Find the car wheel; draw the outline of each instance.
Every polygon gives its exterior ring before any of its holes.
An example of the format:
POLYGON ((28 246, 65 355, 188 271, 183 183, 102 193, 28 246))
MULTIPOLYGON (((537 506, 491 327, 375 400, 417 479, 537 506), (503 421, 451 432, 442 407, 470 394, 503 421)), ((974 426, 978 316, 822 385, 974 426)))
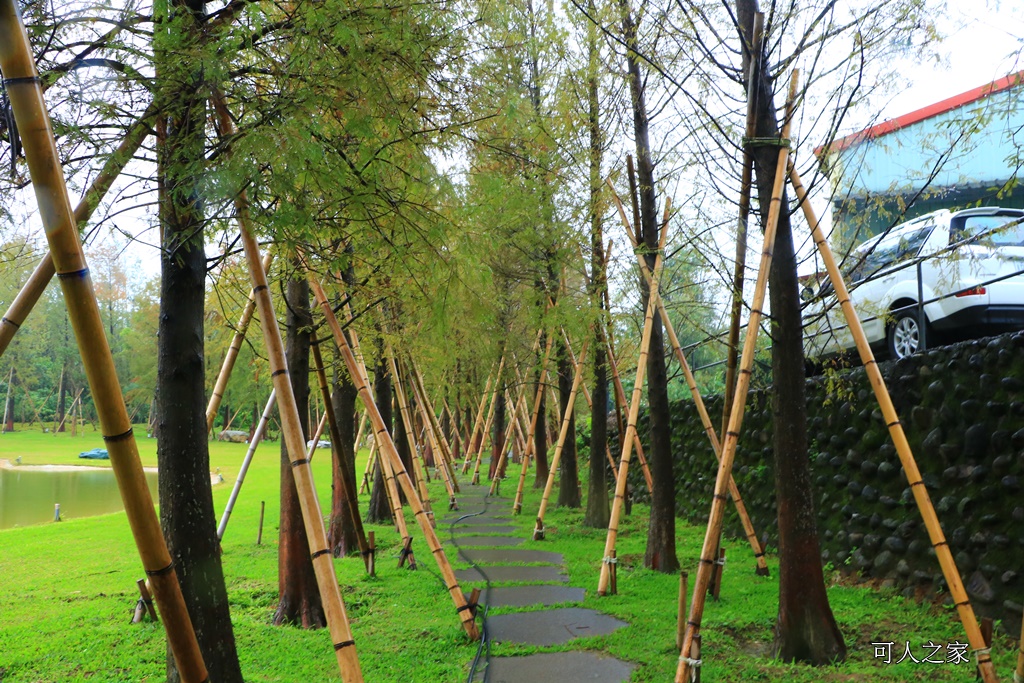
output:
POLYGON ((888 329, 887 338, 890 357, 894 359, 901 359, 924 349, 924 343, 916 310, 905 310, 897 313, 888 329))

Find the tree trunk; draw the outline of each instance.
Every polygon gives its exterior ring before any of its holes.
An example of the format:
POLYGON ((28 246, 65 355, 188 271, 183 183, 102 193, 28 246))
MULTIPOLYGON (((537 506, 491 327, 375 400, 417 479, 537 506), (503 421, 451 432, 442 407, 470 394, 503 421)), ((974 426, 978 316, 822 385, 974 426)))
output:
MULTIPOLYGON (((806 403, 799 289, 787 197, 783 194, 769 282, 771 314, 773 383, 771 400, 774 417, 773 443, 778 521, 780 568, 780 597, 773 649, 776 656, 785 661, 800 661, 821 665, 845 659, 846 647, 832 613, 825 588, 814 510, 806 433, 806 403)), ((756 84, 759 93, 747 95, 757 100, 756 133, 757 138, 776 138, 780 133, 773 104, 767 57, 763 56, 756 84)), ((778 147, 759 146, 754 148, 756 180, 762 224, 766 222, 771 200, 778 155, 778 147)), ((754 15, 758 9, 756 0, 736 0, 737 13, 746 43, 751 43, 754 15)), ((749 55, 745 54, 744 69, 749 62, 749 55)))
MULTIPOLYGON (((593 528, 607 529, 610 521, 610 509, 607 483, 605 454, 607 449, 608 377, 606 355, 601 330, 605 323, 604 295, 606 288, 602 216, 601 205, 603 140, 601 130, 598 74, 600 56, 596 28, 588 21, 588 119, 590 155, 590 188, 591 266, 590 294, 592 303, 598 311, 598 321, 594 327, 593 354, 594 382, 591 398, 591 433, 587 503, 584 525, 593 528)), ((593 0, 588 3, 591 15, 595 17, 593 0)))
POLYGON ((357 413, 357 390, 345 372, 338 371, 335 376, 332 398, 332 405, 338 427, 338 442, 333 449, 332 484, 332 500, 328 534, 328 541, 335 557, 340 557, 359 550, 356 523, 350 511, 347 488, 345 487, 342 470, 347 470, 351 482, 357 482, 355 462, 356 452, 355 436, 357 413))
POLYGON ((503 384, 499 389, 496 399, 497 400, 493 422, 493 448, 488 470, 488 479, 493 480, 499 458, 504 449, 505 443, 506 419, 506 407, 505 388, 503 384))
POLYGON ((57 407, 55 421, 58 432, 65 432, 64 422, 66 407, 67 384, 65 379, 67 370, 66 362, 62 366, 58 390, 57 407))
MULTIPOLYGON (((308 628, 319 628, 327 624, 310 554, 309 544, 285 439, 281 438, 280 454, 280 517, 278 559, 279 571, 279 602, 273 618, 274 625, 293 624, 308 628)), ((299 274, 286 285, 286 362, 304 439, 311 437, 307 421, 309 400, 310 338, 313 320, 310 310, 308 281, 299 274)), ((301 273, 301 266, 296 261, 295 268, 301 273)))
MULTIPOLYGON (((547 390, 541 390, 539 404, 534 410, 538 412, 538 418, 534 433, 535 479, 533 486, 536 489, 542 489, 546 486, 549 470, 547 455, 548 441, 546 414, 547 410, 546 399, 547 390)), ((546 333, 541 336, 538 358, 538 362, 542 360, 546 343, 546 333)), ((535 373, 535 380, 531 389, 536 397, 540 382, 540 368, 535 373)))
POLYGON ((575 368, 563 343, 558 340, 558 382, 560 409, 564 416, 568 410, 569 418, 569 425, 560 459, 560 471, 558 507, 581 508, 578 471, 574 407, 569 401, 575 372, 575 368))
MULTIPOLYGON (((374 475, 369 508, 366 520, 371 523, 388 523, 394 520, 380 463, 382 458, 378 457, 374 470, 374 475)), ((376 403, 385 424, 394 439, 391 380, 388 367, 386 362, 379 361, 375 373, 374 385, 376 398, 376 403)), ((378 358, 383 358, 382 349, 378 349, 378 358)))
MULTIPOLYGON (((207 267, 204 240, 202 200, 196 182, 204 159, 205 93, 199 91, 202 75, 198 65, 169 59, 165 52, 156 64, 161 81, 179 89, 161 127, 165 133, 158 143, 159 209, 162 239, 161 264, 161 302, 158 329, 157 387, 158 461, 160 473, 158 485, 161 525, 211 680, 222 682, 243 680, 237 655, 216 530, 205 423, 204 310, 207 267)), ((187 43, 199 39, 199 20, 205 13, 204 2, 172 2, 187 20, 174 23, 180 33, 175 37, 187 43)), ((169 647, 166 660, 168 682, 175 683, 181 679, 169 647)))
MULTIPOLYGON (((679 568, 675 545, 675 490, 670 439, 670 416, 662 325, 660 315, 655 311, 648 355, 647 376, 650 432, 650 448, 648 459, 653 481, 647 545, 644 562, 647 568, 674 574, 679 568)), ((648 264, 653 272, 659 238, 659 233, 653 167, 649 137, 649 123, 645 100, 644 83, 636 53, 631 50, 627 52, 627 66, 632 105, 636 146, 640 223, 638 237, 647 249, 648 264)), ((620 0, 626 46, 635 47, 637 31, 631 16, 628 0, 620 0)), ((641 277, 642 302, 646 309, 650 294, 646 279, 641 277)))

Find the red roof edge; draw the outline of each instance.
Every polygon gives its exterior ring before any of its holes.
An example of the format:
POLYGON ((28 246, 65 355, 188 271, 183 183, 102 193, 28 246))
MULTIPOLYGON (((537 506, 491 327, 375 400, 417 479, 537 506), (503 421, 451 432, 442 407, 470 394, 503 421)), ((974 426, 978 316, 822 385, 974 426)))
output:
MULTIPOLYGON (((1024 84, 1024 71, 1019 71, 963 93, 846 136, 833 141, 827 148, 827 152, 840 152, 865 140, 880 137, 910 125, 939 115, 982 99, 987 96, 1024 84)), ((814 151, 815 155, 820 157, 826 150, 826 146, 819 146, 814 151)))

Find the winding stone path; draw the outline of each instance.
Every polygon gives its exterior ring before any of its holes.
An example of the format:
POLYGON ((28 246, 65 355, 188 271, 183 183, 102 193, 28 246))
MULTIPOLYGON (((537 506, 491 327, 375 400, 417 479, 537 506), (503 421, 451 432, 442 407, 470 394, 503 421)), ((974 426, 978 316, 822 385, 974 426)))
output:
MULTIPOLYGON (((518 527, 502 525, 500 521, 509 519, 507 498, 486 499, 487 487, 466 485, 458 498, 460 509, 439 522, 449 528, 450 542, 459 548, 459 560, 476 564, 475 568, 455 571, 459 582, 489 582, 489 587, 481 596, 481 602, 490 607, 549 607, 532 611, 488 616, 486 620, 487 635, 494 642, 509 642, 540 646, 558 645, 580 638, 607 634, 628 626, 625 622, 591 609, 563 606, 584 601, 584 588, 561 585, 569 581, 561 569, 564 559, 561 553, 500 547, 518 545, 526 540, 511 536, 518 527), (531 583, 535 585, 499 585, 507 583, 531 583)), ((628 680, 635 665, 596 652, 557 652, 514 657, 494 657, 479 665, 474 680, 489 683, 622 683, 628 680)))

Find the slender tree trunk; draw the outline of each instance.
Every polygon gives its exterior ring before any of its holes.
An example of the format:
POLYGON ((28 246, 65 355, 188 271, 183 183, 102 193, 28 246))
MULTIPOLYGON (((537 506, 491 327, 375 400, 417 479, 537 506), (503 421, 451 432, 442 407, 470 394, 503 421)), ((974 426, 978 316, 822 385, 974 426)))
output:
MULTIPOLYGON (((598 312, 598 323, 594 326, 593 355, 594 383, 592 392, 591 431, 587 504, 584 525, 588 527, 606 529, 610 521, 610 511, 606 471, 605 454, 607 447, 608 379, 607 360, 601 331, 605 321, 604 296, 607 284, 605 272, 602 215, 601 206, 603 139, 600 122, 599 81, 599 52, 596 27, 588 21, 588 123, 590 143, 590 191, 591 263, 590 297, 598 312)), ((593 0, 589 0, 588 5, 592 17, 595 10, 593 0)))
MULTIPOLYGON (((653 483, 645 567, 668 573, 677 571, 679 567, 675 546, 675 490, 670 439, 670 413, 668 400, 666 363, 661 318, 655 312, 648 357, 647 376, 651 448, 648 457, 653 483)), ((636 53, 631 49, 627 53, 627 69, 631 95, 637 156, 637 167, 640 221, 639 238, 648 250, 648 264, 653 272, 659 238, 659 230, 654 182, 654 171, 649 136, 649 123, 645 100, 644 83, 636 53)), ((627 0, 620 0, 625 43, 631 48, 636 46, 636 30, 627 0)), ((643 306, 647 306, 650 294, 645 278, 640 277, 643 306)))
POLYGON ((558 376, 559 398, 562 415, 569 413, 569 425, 560 459, 560 471, 558 505, 563 507, 576 508, 581 507, 578 470, 574 407, 569 403, 575 368, 563 343, 559 339, 558 376))
MULTIPOLYGON (((385 481, 378 457, 374 470, 373 486, 371 491, 370 504, 366 520, 371 523, 384 523, 393 521, 393 514, 389 503, 385 481)), ((375 373, 375 379, 374 383, 377 408, 394 439, 392 401, 392 386, 388 367, 386 362, 379 361, 375 373)), ((382 348, 378 348, 378 358, 383 358, 382 348)))
MULTIPOLYGON (((549 471, 549 467, 547 455, 548 437, 546 426, 546 417, 547 407, 546 398, 547 390, 541 390, 539 405, 533 409, 539 411, 537 424, 534 433, 535 480, 533 485, 535 489, 541 489, 545 487, 549 471)), ((539 365, 534 377, 534 382, 530 389, 536 397, 538 387, 540 387, 540 372, 539 365)), ((538 359, 538 364, 541 360, 546 346, 546 332, 541 338, 538 359)))
POLYGON ((506 415, 507 408, 506 403, 504 381, 502 385, 499 389, 493 422, 493 446, 492 453, 488 469, 488 479, 492 480, 495 475, 497 464, 505 445, 506 415))
MULTIPOLYGON (((278 561, 279 569, 279 602, 273 618, 273 624, 293 624, 308 628, 326 627, 326 620, 310 554, 309 544, 285 439, 281 439, 280 456, 280 473, 281 481, 278 561)), ((309 359, 312 322, 308 281, 301 274, 301 265, 295 261, 298 272, 286 285, 287 330, 286 343, 286 360, 304 439, 311 437, 307 421, 310 389, 309 385, 310 365, 309 359)))
MULTIPOLYGON (((206 265, 203 206, 197 183, 204 161, 205 92, 200 92, 203 76, 198 54, 205 3, 194 0, 173 0, 170 4, 181 20, 170 24, 177 56, 171 60, 166 44, 156 46, 158 84, 175 89, 174 104, 162 120, 157 152, 161 238, 161 299, 157 355, 157 422, 160 435, 157 451, 160 474, 158 485, 161 525, 211 680, 222 682, 243 681, 237 655, 216 532, 205 425, 204 313, 206 265)), ((175 683, 181 679, 169 647, 166 660, 168 682, 175 683)))
POLYGON ((346 373, 339 371, 335 375, 332 400, 339 431, 339 442, 333 449, 332 486, 332 501, 328 536, 328 540, 336 558, 359 550, 355 521, 350 512, 347 490, 342 477, 343 468, 349 473, 349 481, 357 482, 355 462, 356 452, 355 436, 357 413, 357 390, 346 373))
MULTIPOLYGON (((799 289, 787 197, 783 194, 769 282, 771 314, 773 383, 771 400, 774 417, 773 443, 778 521, 780 568, 780 594, 774 646, 775 655, 786 661, 802 661, 822 665, 845 658, 846 649, 829 604, 825 588, 816 523, 806 437, 806 405, 799 289)), ((757 138, 776 138, 780 133, 774 106, 767 58, 762 57, 760 74, 756 80, 757 100, 756 133, 757 138)), ((761 146, 754 149, 756 181, 762 224, 766 222, 771 201, 778 155, 777 147, 761 146)), ((752 43, 754 14, 758 11, 757 0, 736 0, 737 13, 746 43, 752 43)), ((749 63, 749 54, 745 54, 744 67, 749 63)))

